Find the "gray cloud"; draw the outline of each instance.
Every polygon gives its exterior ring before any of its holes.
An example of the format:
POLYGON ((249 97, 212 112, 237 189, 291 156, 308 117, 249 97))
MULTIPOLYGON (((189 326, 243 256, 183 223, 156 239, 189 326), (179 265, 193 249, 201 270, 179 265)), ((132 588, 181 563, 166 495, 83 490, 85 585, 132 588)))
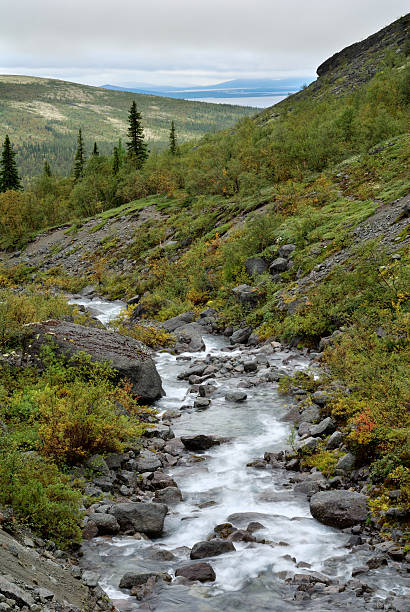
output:
POLYGON ((163 82, 213 82, 238 75, 270 76, 292 74, 312 75, 317 65, 331 54, 383 27, 406 12, 407 2, 400 0, 271 0, 145 0, 22 0, 11 2, 7 0, 8 6, 2 9, 0 25, 0 71, 9 73, 25 71, 31 74, 54 76, 98 84, 114 78, 118 82, 150 81, 163 82))

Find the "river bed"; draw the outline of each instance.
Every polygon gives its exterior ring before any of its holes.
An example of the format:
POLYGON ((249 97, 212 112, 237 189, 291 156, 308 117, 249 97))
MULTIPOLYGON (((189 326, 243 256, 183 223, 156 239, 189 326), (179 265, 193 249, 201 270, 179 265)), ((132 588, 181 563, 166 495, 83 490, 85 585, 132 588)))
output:
MULTIPOLYGON (((304 573, 304 568, 296 569, 298 563, 309 564, 309 570, 348 580, 353 567, 363 564, 367 553, 359 551, 352 553, 346 548, 348 534, 321 524, 312 518, 306 496, 295 493, 289 482, 289 472, 281 469, 271 470, 247 467, 247 463, 267 451, 278 451, 288 447, 291 425, 282 420, 287 408, 287 400, 277 392, 277 383, 264 383, 246 389, 248 397, 244 403, 236 404, 224 400, 225 392, 240 389, 244 383, 243 375, 233 375, 213 381, 216 387, 209 409, 201 411, 182 410, 171 426, 176 436, 199 433, 227 436, 231 441, 198 454, 198 460, 177 465, 167 470, 182 491, 183 501, 169 509, 162 537, 152 541, 130 537, 96 538, 83 545, 83 566, 101 573, 101 585, 120 611, 147 609, 162 612, 240 612, 272 610, 279 611, 299 608, 317 610, 348 609, 347 601, 328 599, 297 601, 293 599, 295 588, 286 583, 278 573, 287 571, 304 573), (245 527, 251 521, 258 521, 264 526, 257 534, 271 544, 235 542, 236 551, 212 558, 211 562, 216 574, 216 582, 202 585, 164 584, 148 602, 140 602, 118 587, 121 576, 128 571, 162 571, 174 576, 176 568, 190 563, 189 550, 195 543, 206 539, 216 525, 227 522, 245 527), (157 548, 172 552, 176 557, 171 561, 159 561, 151 557, 153 543, 157 548)), ((185 354, 178 358, 166 352, 157 353, 154 357, 166 394, 156 405, 158 411, 180 410, 183 405, 193 405, 188 383, 178 379, 178 375, 189 366, 189 358, 204 359, 234 355, 225 337, 205 335, 206 351, 195 355, 185 354)), ((283 350, 269 354, 268 361, 289 373, 309 367, 309 360, 300 353, 283 350)), ((404 583, 397 580, 394 570, 384 568, 368 579, 383 596, 404 593, 404 583)), ((101 312, 98 318, 105 324, 122 309, 123 303, 104 305, 104 301, 77 299, 76 303, 101 312)), ((357 599, 356 609, 376 609, 367 606, 363 599, 357 599)))

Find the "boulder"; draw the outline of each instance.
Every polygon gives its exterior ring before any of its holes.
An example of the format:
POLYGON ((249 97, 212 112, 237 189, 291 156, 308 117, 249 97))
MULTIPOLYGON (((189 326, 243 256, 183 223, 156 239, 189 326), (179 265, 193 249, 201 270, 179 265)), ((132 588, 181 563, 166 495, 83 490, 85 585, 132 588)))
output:
POLYGON ((147 572, 141 571, 139 572, 128 572, 122 576, 119 584, 119 588, 128 589, 139 586, 144 584, 151 578, 159 579, 168 577, 168 575, 164 573, 158 572, 147 572))
POLYGON ((160 438, 164 440, 169 440, 175 437, 174 433, 169 426, 162 423, 159 423, 153 427, 151 427, 146 431, 144 433, 144 437, 153 438, 160 438))
POLYGON ((55 320, 50 320, 40 323, 34 323, 27 326, 30 336, 29 342, 26 343, 26 350, 41 368, 42 362, 42 350, 45 345, 52 344, 57 355, 70 361, 80 353, 88 353, 94 362, 109 362, 118 374, 118 379, 127 378, 132 384, 132 392, 141 398, 141 402, 150 403, 164 395, 160 377, 145 345, 138 341, 118 333, 102 329, 86 327, 77 324, 55 320))
POLYGON ((326 445, 326 450, 333 450, 339 447, 343 439, 343 434, 339 431, 338 430, 333 432, 331 436, 329 438, 326 445))
POLYGON ((356 458, 353 454, 349 452, 340 458, 335 467, 335 469, 339 469, 348 471, 352 469, 355 463, 356 458))
POLYGON ((138 457, 136 463, 136 467, 137 471, 141 473, 148 472, 153 472, 161 467, 161 462, 155 453, 148 451, 143 451, 138 457))
POLYGON ((120 530, 120 526, 114 516, 110 514, 101 513, 93 513, 89 516, 89 520, 93 522, 96 526, 98 530, 98 535, 112 535, 117 534, 120 530))
POLYGON ((343 528, 351 527, 364 522, 367 517, 367 499, 365 495, 351 491, 339 490, 332 490, 318 492, 311 497, 310 504, 310 509, 312 516, 320 522, 334 527, 343 528))
POLYGON ((199 559, 216 556, 234 551, 236 550, 233 544, 227 540, 215 538, 209 541, 202 541, 195 544, 192 548, 190 555, 190 559, 199 559))
POLYGON ((161 322, 161 327, 165 328, 168 332, 173 332, 177 329, 187 324, 192 323, 195 319, 195 314, 192 312, 187 312, 169 319, 162 323, 161 322))
POLYGON ((282 246, 281 246, 278 253, 280 258, 284 258, 287 259, 293 252, 296 248, 296 245, 292 244, 286 244, 282 246))
POLYGON ((230 337, 230 344, 245 344, 249 339, 252 333, 252 331, 251 327, 245 327, 247 328, 243 328, 239 329, 232 333, 230 337))
POLYGON ((186 449, 192 451, 198 451, 207 450, 213 446, 221 444, 219 440, 212 436, 201 434, 186 436, 182 436, 181 440, 186 449))
POLYGON ((196 564, 187 565, 177 569, 175 572, 175 576, 182 576, 190 581, 209 582, 215 581, 216 577, 215 573, 212 567, 209 563, 198 563, 196 564))
POLYGON ((251 257, 245 260, 244 266, 246 270, 249 275, 259 275, 265 273, 267 269, 267 265, 263 259, 259 257, 251 257))
POLYGON ((225 394, 225 400, 233 402, 241 402, 246 400, 247 398, 247 394, 243 391, 230 391, 225 394))
POLYGON ((320 438, 309 437, 307 438, 302 440, 297 443, 296 446, 297 450, 302 452, 307 451, 314 450, 320 441, 320 438))
POLYGON ((114 505, 110 512, 115 518, 119 524, 122 531, 126 531, 131 530, 135 532, 140 532, 148 535, 157 536, 162 533, 164 522, 168 509, 165 504, 136 502, 127 502, 114 505))
POLYGON ((170 506, 179 503, 182 499, 182 495, 180 489, 177 487, 170 487, 172 486, 155 491, 154 503, 163 503, 170 506))
POLYGON ((335 425, 331 417, 327 417, 317 424, 310 427, 310 433, 313 437, 318 436, 322 436, 330 434, 335 431, 335 425))
POLYGON ((246 284, 242 284, 232 289, 232 292, 239 303, 252 306, 255 306, 261 298, 261 294, 258 289, 246 284))
POLYGON ((202 337, 203 329, 201 326, 196 323, 188 323, 177 328, 174 332, 175 338, 176 336, 175 352, 179 353, 188 351, 189 352, 197 352, 205 350, 205 345, 202 337))
POLYGON ((280 273, 286 271, 288 267, 288 260, 282 257, 277 257, 271 264, 269 268, 269 270, 271 274, 275 274, 280 273))

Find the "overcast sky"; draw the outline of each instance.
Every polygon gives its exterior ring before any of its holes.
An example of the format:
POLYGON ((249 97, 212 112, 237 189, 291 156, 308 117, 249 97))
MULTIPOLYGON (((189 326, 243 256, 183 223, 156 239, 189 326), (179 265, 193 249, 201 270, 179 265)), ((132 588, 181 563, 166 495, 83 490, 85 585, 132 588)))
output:
POLYGON ((409 1, 395 0, 0 0, 0 73, 46 76, 96 85, 107 83, 124 84, 143 82, 180 85, 214 83, 236 77, 311 76, 322 61, 345 46, 368 36, 406 13, 409 1))

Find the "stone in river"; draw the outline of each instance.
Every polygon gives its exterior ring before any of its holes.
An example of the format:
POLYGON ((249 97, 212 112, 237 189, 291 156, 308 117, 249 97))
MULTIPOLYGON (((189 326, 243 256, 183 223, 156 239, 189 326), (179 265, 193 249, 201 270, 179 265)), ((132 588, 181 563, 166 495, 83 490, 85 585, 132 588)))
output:
POLYGON ((244 401, 247 399, 247 395, 245 392, 241 391, 230 391, 225 394, 225 400, 233 402, 239 402, 244 401))
POLYGON ((186 448, 191 451, 197 451, 206 450, 212 447, 212 446, 219 445, 220 441, 212 436, 201 434, 196 435, 188 436, 182 436, 181 440, 185 447, 186 448))
POLYGON ((202 541, 195 544, 192 549, 190 555, 191 559, 200 559, 208 557, 211 557, 235 551, 234 545, 226 540, 220 539, 213 539, 209 541, 202 541))
POLYGON ((177 569, 175 572, 175 576, 181 576, 185 578, 190 581, 208 582, 215 581, 216 577, 215 573, 212 567, 209 563, 199 563, 195 564, 187 565, 177 569))

